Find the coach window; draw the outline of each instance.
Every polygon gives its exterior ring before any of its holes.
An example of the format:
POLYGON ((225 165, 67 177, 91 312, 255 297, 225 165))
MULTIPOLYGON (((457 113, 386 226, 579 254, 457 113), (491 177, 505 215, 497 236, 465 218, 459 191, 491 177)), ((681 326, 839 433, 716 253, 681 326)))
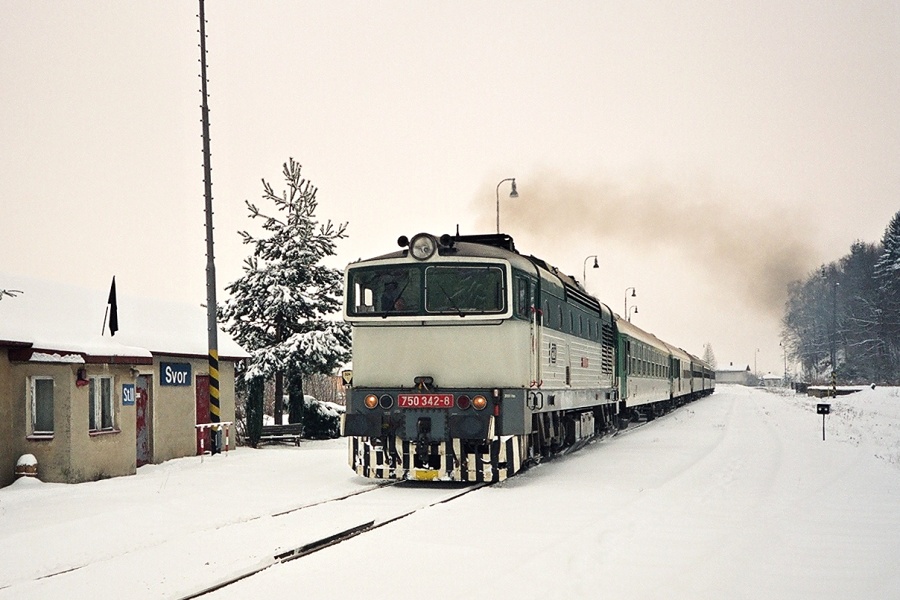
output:
POLYGON ((35 376, 31 378, 30 392, 31 396, 31 433, 35 435, 52 435, 54 431, 54 381, 53 377, 35 376))

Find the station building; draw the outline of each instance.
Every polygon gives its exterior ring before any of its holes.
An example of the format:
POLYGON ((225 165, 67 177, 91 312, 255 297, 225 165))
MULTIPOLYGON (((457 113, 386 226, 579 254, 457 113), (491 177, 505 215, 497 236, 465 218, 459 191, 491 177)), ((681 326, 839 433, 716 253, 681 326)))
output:
POLYGON ((750 385, 752 378, 751 370, 749 365, 745 368, 734 367, 733 363, 730 363, 728 367, 716 369, 716 383, 725 384, 733 384, 750 385))
MULTIPOLYGON (((209 422, 210 385, 205 308, 158 301, 126 294, 117 296, 118 331, 110 335, 108 292, 3 275, 2 288, 15 291, 0 298, 0 488, 14 482, 19 459, 30 454, 36 458, 38 478, 46 482, 74 483, 134 474, 138 466, 196 454, 209 448, 209 428, 196 427, 209 422)), ((222 331, 218 332, 220 422, 235 422, 234 365, 247 354, 222 331)), ((234 446, 233 426, 228 434, 228 450, 234 446)))

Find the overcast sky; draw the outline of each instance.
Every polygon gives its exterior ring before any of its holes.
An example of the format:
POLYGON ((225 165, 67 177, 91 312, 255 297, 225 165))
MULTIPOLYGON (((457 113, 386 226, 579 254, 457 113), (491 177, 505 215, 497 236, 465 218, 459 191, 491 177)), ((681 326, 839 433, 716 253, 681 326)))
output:
MULTIPOLYGON (((782 372, 779 326, 787 282, 845 254, 854 240, 877 241, 900 204, 900 2, 759 1, 743 2, 331 2, 208 0, 206 4, 218 288, 239 277, 247 251, 236 231, 250 227, 243 200, 260 198, 262 177, 282 190, 281 163, 294 156, 319 190, 319 218, 350 223, 333 266, 394 250, 400 234, 495 231, 497 182, 515 176, 520 198, 510 200, 508 182, 500 186, 500 222, 524 254, 535 254, 582 280, 587 256, 599 255, 600 269, 587 268, 587 288, 621 314, 626 287, 637 288, 635 323, 698 355, 710 341, 720 363, 782 372)), ((205 247, 197 2, 186 0, 60 2, 0 0, 0 271, 104 288, 115 274, 119 291, 199 303, 205 300, 205 247)))

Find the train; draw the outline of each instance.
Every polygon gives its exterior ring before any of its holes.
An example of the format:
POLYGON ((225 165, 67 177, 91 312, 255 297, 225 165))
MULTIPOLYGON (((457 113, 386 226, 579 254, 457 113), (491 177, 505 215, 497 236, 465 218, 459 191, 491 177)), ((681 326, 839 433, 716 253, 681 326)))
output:
POLYGON ((341 434, 348 439, 349 465, 359 476, 375 479, 476 482, 498 482, 545 458, 580 447, 592 439, 659 416, 669 410, 714 392, 715 372, 704 360, 639 328, 588 293, 580 282, 539 258, 519 252, 509 234, 459 235, 421 233, 397 239, 400 250, 349 264, 345 270, 343 317, 352 331, 352 370, 346 374, 346 408, 341 421, 341 434))

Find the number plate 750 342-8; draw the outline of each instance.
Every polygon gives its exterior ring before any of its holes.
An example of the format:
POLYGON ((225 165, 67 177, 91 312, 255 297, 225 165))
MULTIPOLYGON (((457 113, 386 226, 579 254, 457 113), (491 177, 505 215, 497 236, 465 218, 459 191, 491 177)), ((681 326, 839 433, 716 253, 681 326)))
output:
POLYGON ((398 406, 401 408, 452 408, 454 404, 454 396, 451 394, 399 394, 398 399, 398 406))

